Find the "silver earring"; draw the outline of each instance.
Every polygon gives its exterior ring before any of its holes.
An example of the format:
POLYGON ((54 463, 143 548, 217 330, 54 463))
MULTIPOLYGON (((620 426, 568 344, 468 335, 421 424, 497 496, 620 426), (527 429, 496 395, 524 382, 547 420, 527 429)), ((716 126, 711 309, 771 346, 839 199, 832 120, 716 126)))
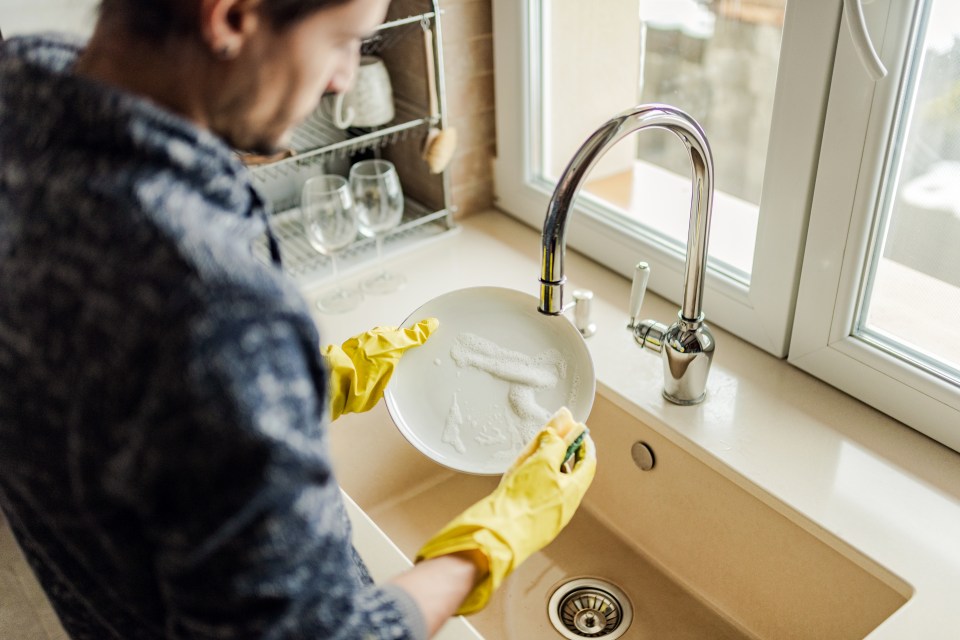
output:
POLYGON ((228 60, 234 58, 234 49, 229 45, 224 45, 218 50, 218 55, 219 59, 224 60, 228 60))

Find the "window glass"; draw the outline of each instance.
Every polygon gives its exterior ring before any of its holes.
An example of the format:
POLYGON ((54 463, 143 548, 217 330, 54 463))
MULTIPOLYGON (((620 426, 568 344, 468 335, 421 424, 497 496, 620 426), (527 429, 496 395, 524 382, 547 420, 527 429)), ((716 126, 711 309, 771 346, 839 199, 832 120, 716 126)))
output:
MULTIPOLYGON (((786 0, 604 0, 604 11, 580 0, 542 0, 542 88, 539 160, 541 177, 553 184, 584 139, 609 116, 638 103, 664 102, 688 111, 706 130, 715 159, 716 195, 710 247, 711 263, 746 283, 751 272, 779 58, 786 0)), ((662 243, 683 249, 687 233, 691 166, 684 147, 667 131, 646 131, 612 149, 591 173, 583 191, 594 196, 618 216, 623 224, 639 226, 662 243)))
POLYGON ((857 334, 919 365, 960 383, 960 266, 960 5, 950 0, 936 0, 931 7, 916 66, 906 82, 904 117, 894 134, 899 155, 889 163, 874 249, 863 291, 857 334))

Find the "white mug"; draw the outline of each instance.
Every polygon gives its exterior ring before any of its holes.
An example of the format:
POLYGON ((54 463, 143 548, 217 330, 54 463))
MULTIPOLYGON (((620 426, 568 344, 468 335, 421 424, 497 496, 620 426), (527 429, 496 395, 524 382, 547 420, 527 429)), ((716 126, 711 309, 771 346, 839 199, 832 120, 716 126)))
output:
POLYGON ((395 115, 391 83, 386 67, 380 58, 373 56, 363 56, 357 69, 352 87, 347 92, 325 97, 322 105, 325 115, 339 128, 344 129, 352 126, 361 127, 372 127, 386 124, 393 120, 395 115))

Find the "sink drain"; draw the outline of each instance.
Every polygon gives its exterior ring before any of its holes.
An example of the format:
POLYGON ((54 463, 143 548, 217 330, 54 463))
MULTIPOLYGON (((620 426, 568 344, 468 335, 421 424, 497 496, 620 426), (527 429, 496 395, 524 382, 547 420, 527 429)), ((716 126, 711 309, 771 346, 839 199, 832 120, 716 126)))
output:
POLYGON ((571 581, 560 586, 551 596, 548 606, 548 613, 552 624, 563 637, 572 640, 583 638, 602 638, 612 640, 623 636, 632 621, 632 608, 626 595, 616 586, 601 580, 585 578, 571 581))

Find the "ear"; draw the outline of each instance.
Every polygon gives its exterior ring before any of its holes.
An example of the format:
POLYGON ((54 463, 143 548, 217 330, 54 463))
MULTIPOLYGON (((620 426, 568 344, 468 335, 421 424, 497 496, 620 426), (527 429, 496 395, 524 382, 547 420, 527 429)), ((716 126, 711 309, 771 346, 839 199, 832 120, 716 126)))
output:
POLYGON ((237 57, 247 41, 260 27, 259 0, 201 0, 200 14, 201 32, 203 39, 213 56, 222 60, 229 60, 237 57))

